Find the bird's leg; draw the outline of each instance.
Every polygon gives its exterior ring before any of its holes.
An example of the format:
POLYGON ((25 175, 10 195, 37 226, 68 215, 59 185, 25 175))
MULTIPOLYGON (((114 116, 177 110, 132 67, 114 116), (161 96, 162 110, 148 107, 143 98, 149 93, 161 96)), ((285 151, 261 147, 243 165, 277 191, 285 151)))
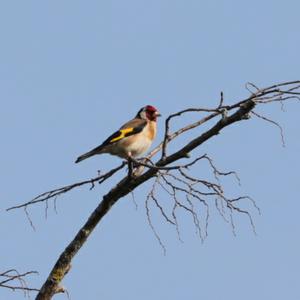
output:
POLYGON ((128 163, 128 177, 131 178, 133 177, 133 166, 134 168, 133 163, 133 162, 130 151, 128 154, 128 159, 127 157, 128 163))
POLYGON ((131 159, 131 158, 132 157, 128 158, 128 177, 130 177, 131 178, 133 174, 133 163, 131 159))
POLYGON ((140 166, 139 161, 141 159, 132 158, 131 156, 131 160, 133 169, 138 168, 140 166))

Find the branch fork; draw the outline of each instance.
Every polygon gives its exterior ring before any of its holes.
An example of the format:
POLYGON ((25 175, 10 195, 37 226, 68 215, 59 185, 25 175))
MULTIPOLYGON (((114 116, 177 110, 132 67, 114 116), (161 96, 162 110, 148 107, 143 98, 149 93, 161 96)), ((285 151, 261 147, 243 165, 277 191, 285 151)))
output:
MULTIPOLYGON (((281 128, 279 124, 253 110, 263 104, 278 103, 282 104, 287 101, 293 99, 300 101, 300 80, 276 84, 266 88, 259 88, 249 82, 246 87, 250 92, 250 96, 233 104, 224 106, 223 92, 218 105, 215 109, 201 108, 189 108, 170 115, 165 122, 165 129, 163 141, 143 160, 131 159, 138 167, 130 172, 106 194, 102 198, 99 204, 71 242, 61 254, 35 300, 49 300, 61 287, 61 282, 70 269, 70 265, 73 258, 84 244, 97 225, 115 203, 147 181, 154 179, 152 187, 146 198, 146 212, 149 224, 163 249, 166 249, 153 225, 151 218, 151 207, 158 209, 165 221, 176 229, 180 240, 178 216, 178 211, 184 211, 192 218, 197 232, 202 240, 207 236, 209 213, 211 208, 210 203, 214 203, 217 210, 223 218, 231 224, 234 232, 233 213, 245 214, 249 219, 254 232, 255 231, 254 222, 249 211, 241 209, 238 205, 240 201, 248 201, 257 210, 255 202, 249 196, 241 196, 234 198, 227 197, 224 188, 221 183, 221 178, 230 175, 236 176, 239 182, 238 176, 233 172, 223 172, 218 170, 213 161, 207 154, 199 155, 191 162, 191 155, 204 143, 232 124, 248 119, 252 115, 281 128), (168 145, 182 135, 214 119, 216 123, 209 129, 201 134, 197 133, 192 139, 172 154, 168 154, 168 145), (199 114, 199 118, 195 123, 191 123, 171 133, 171 121, 175 118, 190 113, 199 114), (216 178, 213 182, 192 173, 197 163, 203 163, 208 162, 208 168, 216 178), (172 202, 171 212, 165 207, 158 196, 160 190, 168 195, 172 202), (160 158, 153 164, 148 161, 161 151, 160 158), (184 158, 189 160, 184 164, 179 164, 178 161, 184 158), (200 216, 203 211, 205 216, 203 221, 200 216), (199 204, 202 209, 198 210, 199 204)), ((28 202, 7 209, 27 208, 38 203, 46 203, 51 199, 55 201, 56 197, 68 192, 73 189, 88 185, 94 186, 95 182, 102 183, 111 178, 125 167, 124 161, 120 166, 94 178, 69 185, 43 193, 28 202)), ((282 129, 281 134, 283 139, 282 129)))

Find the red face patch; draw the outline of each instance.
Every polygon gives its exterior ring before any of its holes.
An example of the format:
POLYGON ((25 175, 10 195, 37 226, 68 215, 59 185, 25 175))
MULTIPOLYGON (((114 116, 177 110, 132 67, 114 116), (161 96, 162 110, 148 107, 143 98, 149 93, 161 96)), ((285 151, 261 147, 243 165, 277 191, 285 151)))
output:
POLYGON ((157 111, 158 110, 154 107, 150 105, 147 105, 146 108, 146 112, 153 113, 157 111))
POLYGON ((150 105, 147 105, 145 108, 145 110, 147 118, 148 119, 152 121, 156 121, 158 114, 159 116, 157 109, 154 107, 150 105))

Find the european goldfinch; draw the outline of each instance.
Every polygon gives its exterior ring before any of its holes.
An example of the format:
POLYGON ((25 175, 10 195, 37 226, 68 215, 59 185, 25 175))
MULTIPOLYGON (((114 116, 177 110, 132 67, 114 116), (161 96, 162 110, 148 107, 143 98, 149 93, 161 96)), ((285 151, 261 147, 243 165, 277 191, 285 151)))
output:
POLYGON ((124 124, 121 128, 106 139, 101 145, 82 155, 78 157, 75 163, 77 163, 94 155, 106 153, 118 156, 122 158, 128 159, 131 157, 137 157, 141 155, 149 149, 156 135, 157 125, 157 118, 160 114, 156 108, 150 105, 147 105, 139 110, 135 118, 124 124))

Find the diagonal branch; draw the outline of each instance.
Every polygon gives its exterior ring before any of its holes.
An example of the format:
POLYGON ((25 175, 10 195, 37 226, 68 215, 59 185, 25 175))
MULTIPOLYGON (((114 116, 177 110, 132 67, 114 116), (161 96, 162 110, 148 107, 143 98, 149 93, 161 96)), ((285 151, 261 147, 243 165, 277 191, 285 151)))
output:
MULTIPOLYGON (((80 230, 75 237, 67 247, 61 254, 36 298, 36 300, 46 300, 51 299, 58 289, 62 280, 70 268, 72 259, 83 245, 89 236, 103 217, 117 201, 154 176, 159 170, 151 168, 139 177, 126 177, 119 182, 109 193, 105 195, 100 203, 80 230)), ((210 129, 184 146, 182 149, 169 156, 164 159, 160 159, 155 166, 164 167, 182 158, 186 158, 189 153, 196 148, 212 137, 216 135, 224 128, 236 122, 243 120, 248 113, 254 108, 255 102, 251 99, 244 103, 235 113, 228 117, 219 121, 210 129)))
MULTIPOLYGON (((63 290, 61 282, 70 269, 72 260, 97 225, 115 203, 148 180, 156 177, 155 184, 160 186, 164 182, 164 190, 173 197, 174 203, 171 215, 167 214, 154 193, 154 185, 153 192, 148 195, 148 201, 152 200, 167 222, 175 226, 179 235, 176 213, 177 208, 186 210, 192 217, 197 230, 202 239, 207 233, 209 211, 204 197, 216 197, 216 207, 226 220, 225 212, 226 208, 231 212, 229 216, 234 231, 234 225, 232 219, 233 212, 246 214, 249 218, 254 231, 255 227, 251 216, 249 212, 236 206, 238 201, 244 199, 252 199, 247 196, 239 197, 232 199, 225 197, 221 184, 196 178, 187 173, 189 167, 193 167, 198 161, 207 160, 215 176, 225 176, 236 173, 232 172, 221 172, 214 166, 213 162, 206 154, 186 163, 177 164, 180 159, 189 159, 192 152, 208 140, 217 135, 226 127, 243 120, 248 120, 256 105, 287 101, 291 99, 300 99, 300 81, 294 81, 276 84, 262 89, 250 83, 246 86, 252 95, 231 105, 224 105, 223 93, 216 109, 194 108, 189 108, 171 115, 166 119, 164 138, 162 142, 149 154, 145 160, 133 162, 138 166, 130 176, 126 176, 102 198, 102 200, 71 242, 61 254, 37 296, 36 300, 49 300, 56 293, 63 290), (167 154, 167 145, 179 136, 217 118, 218 119, 211 128, 188 142, 177 151, 171 154, 167 154), (174 132, 171 132, 171 120, 184 114, 193 112, 199 114, 201 118, 195 122, 187 125, 174 132), (192 198, 207 207, 205 230, 202 236, 199 218, 195 210, 192 198), (161 150, 161 158, 153 164, 146 163, 161 150), (184 193, 186 202, 178 199, 178 193, 184 193), (203 192, 198 186, 206 188, 203 192), (158 181, 161 177, 162 182, 158 181)), ((50 199, 83 185, 91 184, 93 188, 96 181, 102 182, 110 177, 123 168, 125 163, 101 176, 67 186, 41 194, 29 202, 10 208, 11 209, 23 207, 50 199)), ((163 245, 158 237, 163 249, 163 245)))
POLYGON ((98 182, 98 184, 102 184, 105 181, 111 177, 120 170, 127 164, 124 161, 121 165, 115 168, 104 174, 88 180, 86 180, 65 186, 46 192, 43 193, 37 196, 31 200, 25 203, 7 208, 6 211, 8 211, 20 208, 25 207, 42 202, 46 201, 50 199, 55 198, 76 188, 80 187, 84 185, 91 185, 90 189, 94 188, 96 182, 98 182))

